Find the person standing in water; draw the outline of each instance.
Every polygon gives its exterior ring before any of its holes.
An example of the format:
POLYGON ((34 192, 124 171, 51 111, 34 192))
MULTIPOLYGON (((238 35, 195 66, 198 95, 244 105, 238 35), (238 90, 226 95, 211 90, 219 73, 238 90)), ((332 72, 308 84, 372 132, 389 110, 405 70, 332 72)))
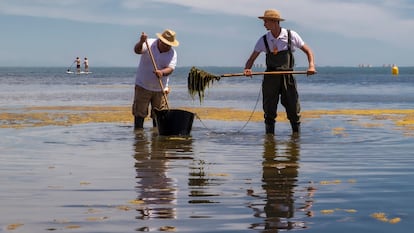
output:
MULTIPOLYGON (((252 75, 252 67, 256 59, 262 51, 266 54, 266 71, 292 71, 294 66, 294 60, 293 53, 297 47, 306 54, 309 65, 307 71, 308 76, 316 73, 313 53, 309 46, 304 42, 297 32, 280 27, 280 22, 285 20, 280 15, 278 10, 270 9, 265 11, 263 16, 257 18, 264 20, 264 26, 268 32, 257 40, 256 44, 253 51, 245 64, 244 75, 248 76, 252 75)), ((291 125, 293 133, 296 134, 300 132, 300 106, 295 77, 291 74, 285 75, 275 75, 265 74, 262 84, 263 104, 265 127, 266 134, 274 134, 275 124, 275 120, 277 116, 277 106, 280 96, 281 100, 281 104, 285 107, 287 113, 287 117, 291 125)))
POLYGON ((79 74, 81 71, 81 61, 79 57, 76 57, 75 61, 76 63, 77 73, 79 74))
POLYGON ((162 33, 156 33, 158 39, 148 39, 148 35, 143 32, 140 37, 139 41, 134 45, 134 53, 141 55, 139 64, 137 68, 135 83, 135 91, 132 109, 132 113, 134 116, 134 129, 142 129, 145 117, 147 118, 149 106, 151 103, 151 108, 160 110, 167 109, 167 101, 164 97, 169 90, 168 86, 169 76, 175 69, 177 62, 177 54, 174 48, 178 46, 179 42, 176 38, 176 33, 168 28, 162 33), (148 49, 151 49, 157 68, 155 71, 154 69, 148 49), (149 48, 145 45, 144 45, 147 40, 149 48), (161 81, 164 90, 162 89, 159 81, 161 81))
POLYGON ((86 56, 84 59, 83 65, 84 63, 84 72, 88 73, 89 71, 89 64, 88 59, 86 56))

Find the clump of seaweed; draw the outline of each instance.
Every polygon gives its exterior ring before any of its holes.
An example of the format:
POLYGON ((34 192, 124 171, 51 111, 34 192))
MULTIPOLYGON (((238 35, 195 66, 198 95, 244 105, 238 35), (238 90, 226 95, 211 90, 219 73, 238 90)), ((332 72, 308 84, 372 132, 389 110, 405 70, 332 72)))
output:
POLYGON ((195 95, 198 94, 199 99, 201 103, 204 98, 205 94, 205 89, 207 88, 215 82, 213 81, 218 81, 220 80, 220 76, 218 76, 214 75, 202 70, 192 67, 188 75, 188 89, 189 93, 192 97, 194 100, 195 95))

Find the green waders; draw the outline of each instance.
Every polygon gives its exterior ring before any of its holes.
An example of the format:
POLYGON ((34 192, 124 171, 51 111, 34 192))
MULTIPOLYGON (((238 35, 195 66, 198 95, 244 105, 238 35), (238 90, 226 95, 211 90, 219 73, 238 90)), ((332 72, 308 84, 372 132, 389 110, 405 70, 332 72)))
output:
MULTIPOLYGON (((287 117, 290 122, 293 133, 299 133, 300 129, 300 107, 299 98, 297 90, 296 81, 293 75, 265 75, 262 83, 263 105, 266 134, 274 134, 275 122, 277 115, 277 107, 280 96, 281 104, 286 108, 287 117)), ((270 51, 265 35, 263 38, 267 50, 266 57, 266 64, 267 68, 266 71, 270 71, 293 70, 294 59, 290 47, 290 32, 288 29, 288 50, 280 51, 275 54, 270 51)))

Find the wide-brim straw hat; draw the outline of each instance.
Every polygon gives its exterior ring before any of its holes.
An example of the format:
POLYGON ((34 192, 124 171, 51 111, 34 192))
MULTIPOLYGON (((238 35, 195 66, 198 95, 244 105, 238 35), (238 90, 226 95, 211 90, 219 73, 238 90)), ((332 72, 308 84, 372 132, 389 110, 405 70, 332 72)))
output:
POLYGON ((166 29, 162 34, 160 33, 156 33, 157 37, 164 43, 171 46, 175 47, 179 45, 179 41, 177 40, 176 39, 176 33, 173 31, 169 29, 166 29))
POLYGON ((277 10, 271 9, 269 9, 265 11, 263 16, 260 16, 257 18, 262 19, 268 19, 272 20, 285 21, 283 20, 285 19, 281 18, 280 14, 277 10))

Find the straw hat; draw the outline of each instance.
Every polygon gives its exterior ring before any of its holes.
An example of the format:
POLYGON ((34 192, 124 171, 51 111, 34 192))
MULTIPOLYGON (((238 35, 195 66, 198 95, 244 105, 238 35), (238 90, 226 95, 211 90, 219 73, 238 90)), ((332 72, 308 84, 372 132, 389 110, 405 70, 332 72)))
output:
POLYGON ((157 37, 164 43, 171 46, 175 47, 179 45, 179 41, 177 41, 175 37, 176 37, 176 33, 173 31, 169 29, 166 29, 162 34, 158 33, 156 33, 157 37))
POLYGON ((280 14, 277 10, 271 9, 269 9, 264 12, 264 16, 260 16, 257 18, 262 19, 269 19, 273 20, 284 21, 284 20, 285 19, 281 18, 280 14))

